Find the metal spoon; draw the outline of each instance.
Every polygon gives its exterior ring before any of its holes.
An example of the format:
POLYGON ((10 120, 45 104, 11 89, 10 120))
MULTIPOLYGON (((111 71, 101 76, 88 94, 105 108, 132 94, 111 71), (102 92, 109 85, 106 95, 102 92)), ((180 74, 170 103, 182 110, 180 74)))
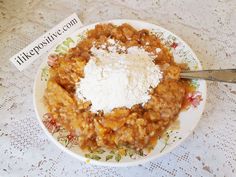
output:
POLYGON ((183 71, 180 73, 180 77, 182 78, 191 79, 201 79, 214 81, 227 82, 232 83, 236 83, 236 69, 224 69, 220 70, 210 70, 192 71, 183 71))

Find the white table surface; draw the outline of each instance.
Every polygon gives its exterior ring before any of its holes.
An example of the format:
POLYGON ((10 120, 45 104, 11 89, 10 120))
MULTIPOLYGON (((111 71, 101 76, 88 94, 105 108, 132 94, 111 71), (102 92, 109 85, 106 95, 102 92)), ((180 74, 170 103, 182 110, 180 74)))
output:
POLYGON ((208 82, 208 97, 205 111, 200 122, 191 136, 180 146, 170 153, 154 161, 135 167, 117 168, 92 166, 81 162, 58 149, 45 135, 37 122, 32 102, 32 85, 37 68, 44 57, 37 60, 33 65, 20 73, 9 61, 9 58, 32 41, 74 12, 78 14, 81 20, 85 24, 108 19, 120 18, 139 19, 158 24, 178 35, 189 44, 199 57, 204 67, 208 69, 229 68, 236 68, 236 0, 149 0, 145 1, 139 0, 119 1, 99 0, 95 1, 89 0, 55 0, 51 1, 41 0, 28 1, 12 0, 0 0, 0 173, 0 177, 47 176, 64 177, 82 176, 129 177, 133 176, 138 177, 148 176, 152 177, 163 176, 175 176, 179 177, 202 176, 236 177, 236 85, 212 82, 208 82))

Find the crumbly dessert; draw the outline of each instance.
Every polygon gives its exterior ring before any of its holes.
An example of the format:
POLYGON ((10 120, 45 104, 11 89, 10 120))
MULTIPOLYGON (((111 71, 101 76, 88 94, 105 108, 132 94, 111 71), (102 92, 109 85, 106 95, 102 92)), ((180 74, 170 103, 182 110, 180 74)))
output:
MULTIPOLYGON (((48 82, 44 97, 48 111, 57 122, 73 134, 79 135, 78 144, 82 149, 94 150, 100 148, 115 149, 119 147, 130 148, 136 150, 152 150, 156 144, 158 139, 177 118, 182 109, 187 106, 186 95, 192 90, 189 81, 180 79, 179 74, 182 69, 187 67, 183 64, 176 64, 171 53, 161 42, 159 38, 152 34, 147 30, 137 30, 128 24, 123 24, 119 26, 111 24, 98 24, 94 29, 87 31, 87 37, 78 43, 76 47, 72 48, 65 54, 61 54, 53 57, 53 62, 50 63, 50 78, 48 82), (95 50, 101 50, 106 51, 106 55, 114 49, 117 44, 119 45, 114 53, 129 57, 129 49, 136 48, 141 50, 150 57, 153 63, 159 70, 154 71, 158 73, 159 78, 153 81, 151 86, 147 88, 146 96, 142 99, 132 97, 133 92, 127 92, 123 86, 122 89, 128 99, 120 98, 114 96, 109 102, 113 101, 117 104, 104 104, 104 110, 99 105, 99 100, 93 105, 93 100, 89 100, 89 95, 91 95, 91 88, 89 94, 86 90, 86 83, 82 89, 77 90, 79 86, 86 78, 85 69, 90 62, 96 63, 103 62, 95 59, 95 50), (88 98, 82 98, 85 94, 88 98), (113 107, 108 106, 113 105, 113 107)), ((106 102, 109 98, 101 97, 101 101, 106 102)), ((102 92, 101 88, 106 88, 104 85, 98 89, 102 92)), ((146 79, 140 79, 143 83, 146 79)), ((85 80, 88 82, 93 80, 85 80)), ((135 90, 135 86, 131 89, 135 90)), ((144 92, 137 92, 139 94, 144 92)), ((95 98, 91 96, 91 99, 95 98)))

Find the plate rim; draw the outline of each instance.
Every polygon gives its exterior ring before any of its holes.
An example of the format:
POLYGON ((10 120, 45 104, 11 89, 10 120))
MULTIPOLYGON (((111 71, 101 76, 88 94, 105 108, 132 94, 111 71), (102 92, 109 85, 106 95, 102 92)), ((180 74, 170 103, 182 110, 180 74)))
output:
MULTIPOLYGON (((205 91, 204 93, 204 97, 202 101, 203 106, 201 114, 199 114, 198 119, 198 120, 192 129, 179 141, 168 149, 163 152, 144 158, 140 159, 135 159, 134 161, 126 162, 113 162, 99 161, 91 159, 90 158, 88 163, 87 160, 89 159, 72 151, 67 148, 57 141, 53 136, 47 129, 43 123, 43 122, 40 116, 37 108, 36 97, 36 93, 37 79, 40 74, 42 66, 44 63, 46 59, 42 59, 42 61, 37 70, 37 72, 34 78, 33 91, 33 104, 37 119, 40 125, 44 132, 51 141, 64 152, 68 153, 71 156, 83 162, 90 164, 102 166, 117 167, 121 167, 134 166, 142 164, 158 158, 162 157, 172 151, 185 141, 193 132, 193 131, 197 126, 198 125, 206 106, 207 92, 207 83, 205 80, 201 80, 205 91)), ((111 20, 107 20, 99 21, 94 23, 86 24, 76 30, 63 38, 52 47, 47 53, 47 54, 51 53, 57 44, 60 44, 61 41, 67 37, 72 36, 78 31, 84 29, 82 28, 87 29, 92 26, 95 26, 96 24, 121 22, 124 23, 140 23, 144 25, 146 24, 155 26, 161 30, 165 31, 174 36, 186 47, 190 52, 196 60, 196 61, 198 65, 199 69, 202 69, 202 65, 200 61, 197 56, 187 43, 183 40, 179 36, 168 30, 154 23, 149 22, 141 20, 127 19, 109 19, 111 20)))

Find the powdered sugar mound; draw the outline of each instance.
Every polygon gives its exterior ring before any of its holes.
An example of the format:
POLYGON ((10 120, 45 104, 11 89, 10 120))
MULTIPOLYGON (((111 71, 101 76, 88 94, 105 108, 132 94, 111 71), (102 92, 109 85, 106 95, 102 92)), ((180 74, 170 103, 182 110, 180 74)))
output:
POLYGON ((107 41, 111 44, 110 46, 111 48, 107 50, 100 48, 92 47, 91 51, 93 55, 87 64, 84 69, 85 77, 78 82, 76 93, 78 98, 82 100, 86 101, 90 100, 92 102, 91 111, 95 112, 102 109, 105 113, 109 112, 114 108, 121 107, 125 107, 130 108, 136 104, 143 104, 147 102, 150 98, 149 92, 151 87, 153 88, 156 87, 162 78, 162 73, 159 67, 153 63, 153 57, 147 52, 143 49, 138 47, 131 47, 127 49, 126 53, 117 54, 117 43, 112 41, 107 41))
POLYGON ((108 45, 107 50, 111 53, 123 52, 124 53, 126 49, 124 46, 119 45, 118 41, 116 41, 113 39, 108 39, 107 44, 108 42, 108 45))

